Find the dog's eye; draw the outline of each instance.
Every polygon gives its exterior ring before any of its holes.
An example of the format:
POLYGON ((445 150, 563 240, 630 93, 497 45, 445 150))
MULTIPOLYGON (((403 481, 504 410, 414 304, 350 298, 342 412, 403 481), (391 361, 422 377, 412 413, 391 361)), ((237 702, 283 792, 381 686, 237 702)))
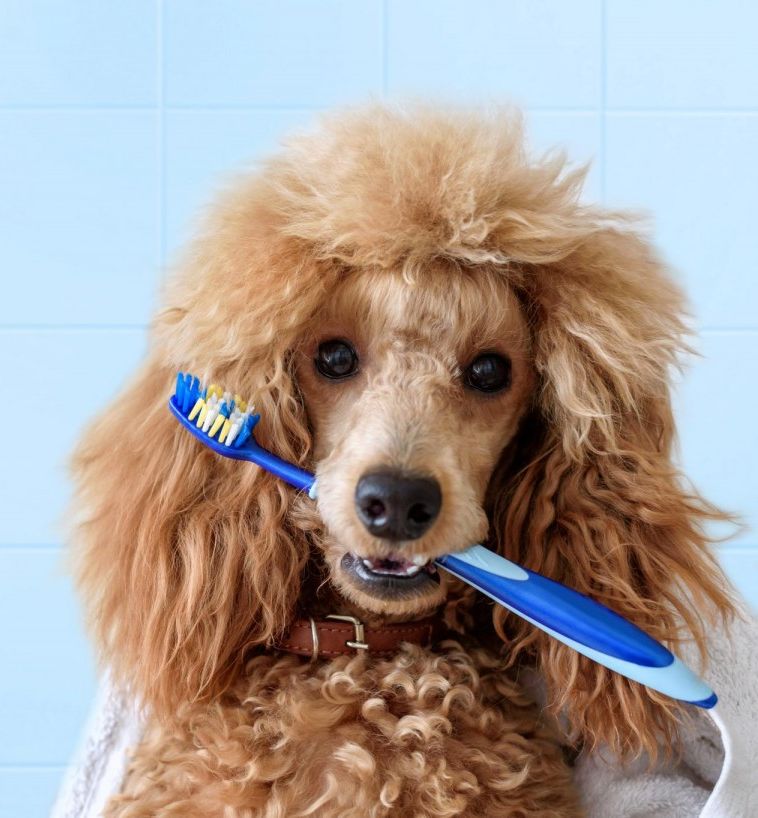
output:
POLYGON ((463 376, 465 385, 473 389, 487 393, 494 393, 505 389, 510 386, 511 378, 511 363, 509 359, 496 353, 485 353, 476 358, 464 371, 463 376))
POLYGON ((356 372, 358 367, 358 358, 356 352, 350 344, 342 340, 329 340, 320 344, 315 359, 315 365, 319 373, 325 377, 332 379, 339 379, 348 377, 356 372))

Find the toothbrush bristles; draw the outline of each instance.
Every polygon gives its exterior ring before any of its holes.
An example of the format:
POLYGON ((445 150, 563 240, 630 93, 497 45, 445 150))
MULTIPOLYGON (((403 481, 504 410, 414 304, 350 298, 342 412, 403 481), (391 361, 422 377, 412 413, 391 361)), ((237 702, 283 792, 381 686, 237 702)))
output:
POLYGON ((255 414, 252 402, 242 400, 240 395, 223 390, 219 385, 212 383, 205 387, 196 376, 181 372, 177 374, 176 388, 172 403, 187 419, 195 424, 196 428, 209 437, 229 447, 240 448, 249 440, 260 416, 255 414))

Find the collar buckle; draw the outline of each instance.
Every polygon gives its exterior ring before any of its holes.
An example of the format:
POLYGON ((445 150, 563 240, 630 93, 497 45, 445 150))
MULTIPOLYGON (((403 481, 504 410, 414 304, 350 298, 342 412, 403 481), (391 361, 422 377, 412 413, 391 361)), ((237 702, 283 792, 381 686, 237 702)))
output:
POLYGON ((326 619, 343 621, 352 623, 354 628, 354 640, 346 640, 345 644, 357 651, 369 651, 369 646, 365 639, 365 631, 364 624, 356 617, 348 615, 342 615, 333 614, 325 616, 326 619))

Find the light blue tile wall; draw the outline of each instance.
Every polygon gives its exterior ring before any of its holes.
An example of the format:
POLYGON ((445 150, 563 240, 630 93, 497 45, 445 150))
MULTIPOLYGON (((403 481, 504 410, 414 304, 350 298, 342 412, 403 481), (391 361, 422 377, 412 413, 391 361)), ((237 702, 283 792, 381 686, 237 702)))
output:
POLYGON ((151 304, 160 245, 159 200, 159 157, 156 148, 158 113, 148 110, 98 109, 53 109, 12 110, 0 108, 0 179, 11 194, 0 197, 0 245, 13 265, 0 307, 0 322, 17 325, 71 323, 127 324, 143 322, 151 304))
POLYGON ((586 196, 653 211, 660 245, 691 295, 703 357, 695 361, 677 391, 682 461, 695 483, 718 503, 742 514, 750 526, 719 553, 738 587, 758 605, 758 427, 755 423, 758 375, 758 50, 755 46, 758 6, 741 1, 646 0, 322 0, 219 0, 133 0, 127 4, 79 0, 0 0, 0 371, 23 392, 22 406, 32 430, 54 417, 50 435, 7 434, 0 480, 0 721, 0 817, 43 816, 73 749, 94 688, 94 670, 60 549, 67 488, 63 459, 88 417, 125 381, 145 347, 144 332, 165 262, 191 231, 191 218, 229 173, 273 148, 282 132, 306 125, 317 109, 370 97, 427 96, 470 103, 510 100, 526 106, 535 150, 562 143, 577 161, 594 160, 586 196), (69 382, 85 384, 88 396, 81 406, 68 400, 69 382))
POLYGON ((453 96, 464 100, 485 95, 495 98, 510 97, 526 105, 548 107, 600 107, 602 92, 602 17, 600 0, 511 0, 504 2, 497 0, 413 0, 387 0, 387 82, 390 93, 453 96))
POLYGON ((91 106, 95 107, 152 106, 158 101, 157 67, 159 60, 158 40, 159 16, 154 0, 132 0, 128 3, 104 3, 99 0, 3 0, 0 9, 0 104, 22 106, 91 106))
POLYGON ((382 7, 380 0, 362 0, 353 3, 342 0, 322 0, 318 4, 307 0, 222 0, 213 4, 200 0, 166 2, 164 28, 165 101, 168 105, 215 106, 323 106, 346 102, 371 92, 381 93, 383 72, 382 7))

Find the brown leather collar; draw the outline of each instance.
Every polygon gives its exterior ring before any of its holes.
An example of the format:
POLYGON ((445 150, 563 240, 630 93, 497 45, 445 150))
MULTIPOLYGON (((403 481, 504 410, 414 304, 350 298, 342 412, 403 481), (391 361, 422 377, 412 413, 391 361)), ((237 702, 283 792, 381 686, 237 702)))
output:
POLYGON ((322 620, 297 619, 283 639, 273 645, 276 649, 311 657, 312 660, 366 652, 373 654, 389 654, 395 652, 404 641, 429 647, 442 630, 439 617, 430 617, 416 622, 388 624, 377 627, 369 627, 353 616, 331 615, 322 620))

